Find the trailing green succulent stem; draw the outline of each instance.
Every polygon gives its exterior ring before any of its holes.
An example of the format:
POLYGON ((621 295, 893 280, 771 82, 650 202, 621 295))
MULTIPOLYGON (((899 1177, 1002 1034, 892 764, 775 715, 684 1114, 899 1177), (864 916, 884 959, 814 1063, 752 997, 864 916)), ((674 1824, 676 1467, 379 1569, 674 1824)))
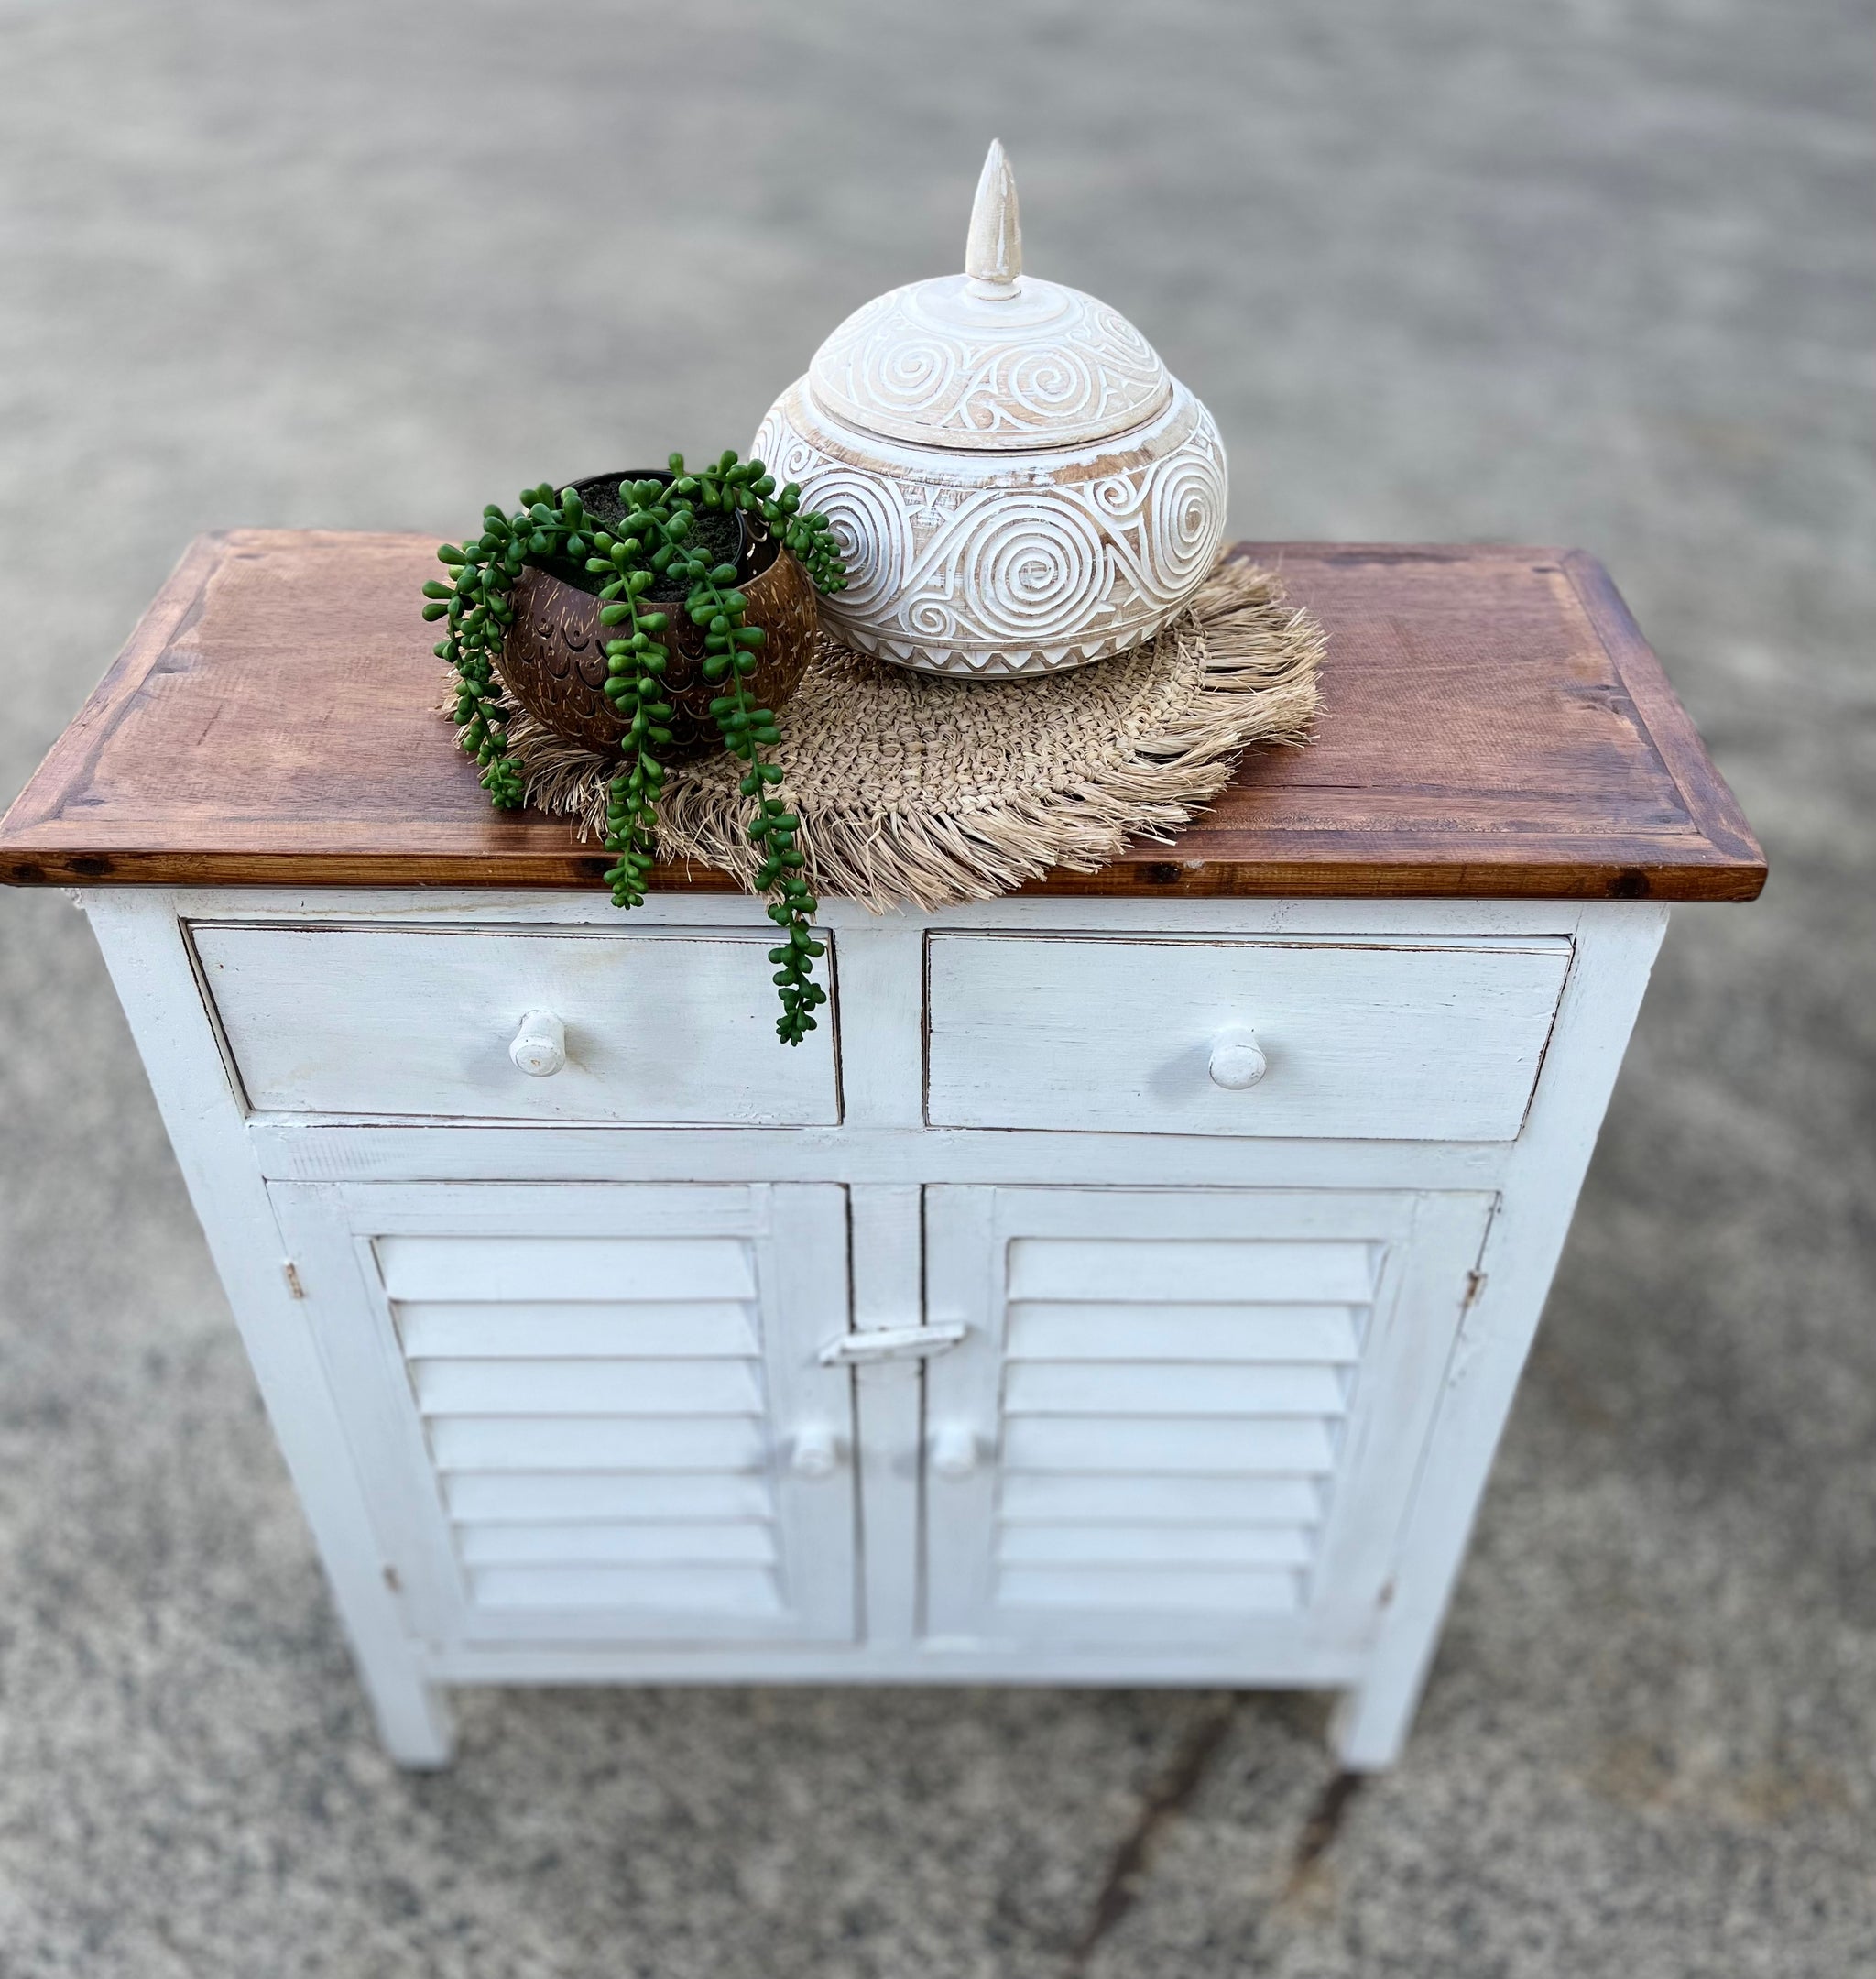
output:
POLYGON ((463 746, 481 765, 481 782, 497 809, 518 808, 525 792, 508 741, 496 662, 515 612, 507 596, 528 563, 570 563, 602 580, 600 618, 608 629, 606 694, 627 726, 608 792, 605 847, 616 858, 605 874, 616 907, 642 905, 656 855, 656 805, 665 772, 659 751, 672 739, 663 678, 669 667, 669 611, 647 596, 661 577, 687 586, 682 607, 704 632, 704 678, 721 689, 710 705, 726 749, 746 766, 740 789, 752 806, 747 833, 761 859, 756 881, 782 940, 769 952, 781 1006, 777 1035, 795 1045, 813 1029, 826 991, 813 979, 813 963, 825 952, 811 930, 817 903, 803 880, 798 821, 773 792, 783 773, 768 754, 780 740, 774 713, 752 701, 748 686, 767 635, 748 621, 735 563, 714 562, 695 539, 698 508, 758 515, 825 595, 845 586, 845 563, 824 516, 802 512, 798 487, 778 488, 758 460, 742 463, 732 450, 712 465, 692 473, 676 453, 669 460, 671 478, 621 483, 619 519, 602 524, 570 487, 556 493, 550 483, 522 492, 517 510, 486 508, 481 534, 437 552, 453 581, 426 583, 424 617, 449 623, 436 651, 456 669, 459 683, 455 712, 463 746))

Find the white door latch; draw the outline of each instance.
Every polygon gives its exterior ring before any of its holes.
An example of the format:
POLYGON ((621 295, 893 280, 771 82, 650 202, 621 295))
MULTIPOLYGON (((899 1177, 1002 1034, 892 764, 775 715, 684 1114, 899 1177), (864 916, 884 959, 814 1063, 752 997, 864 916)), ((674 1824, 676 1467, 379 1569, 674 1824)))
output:
POLYGON ((818 1358, 822 1365, 832 1367, 864 1365, 890 1361, 923 1358, 944 1352, 961 1343, 970 1329, 962 1322, 940 1322, 933 1324, 860 1329, 837 1336, 821 1349, 818 1358))

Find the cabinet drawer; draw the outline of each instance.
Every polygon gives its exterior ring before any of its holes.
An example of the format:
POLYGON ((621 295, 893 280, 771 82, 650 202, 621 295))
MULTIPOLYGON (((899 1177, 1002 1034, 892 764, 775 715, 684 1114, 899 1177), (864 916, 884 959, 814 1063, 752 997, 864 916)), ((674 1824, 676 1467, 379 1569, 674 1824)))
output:
POLYGON ((759 931, 469 930, 198 923, 191 930, 202 977, 249 1107, 259 1111, 685 1124, 833 1124, 839 1115, 830 1002, 820 1027, 798 1048, 777 1042, 769 935, 759 931), (524 1015, 546 1011, 564 1025, 565 1065, 549 1076, 529 1076, 511 1060, 508 1049, 524 1015))
POLYGON ((933 935, 928 947, 927 1121, 936 1126, 1204 1134, 1485 1141, 1512 1140, 1521 1130, 1567 971, 1572 946, 1565 937, 1342 939, 1166 938, 933 935), (1242 1075, 1253 1045, 1264 1069, 1249 1086, 1219 1083, 1242 1075))

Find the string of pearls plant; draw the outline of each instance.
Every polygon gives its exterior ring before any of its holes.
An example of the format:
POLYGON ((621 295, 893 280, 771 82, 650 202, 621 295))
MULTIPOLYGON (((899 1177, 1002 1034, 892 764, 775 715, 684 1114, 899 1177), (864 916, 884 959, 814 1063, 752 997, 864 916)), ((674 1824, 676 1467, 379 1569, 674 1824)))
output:
POLYGON ((666 773, 657 752, 671 739, 662 680, 669 664, 669 615, 646 597, 661 576, 689 585, 682 607, 704 632, 704 677, 722 686, 710 709, 726 749, 747 766, 739 788, 753 804, 747 832, 763 858, 755 882, 782 938, 769 953, 782 1009, 776 1029, 782 1043, 800 1044, 827 993, 813 979, 813 963, 825 952, 811 933, 817 904, 802 876, 797 819, 772 792, 783 773, 765 754, 780 739, 774 713, 752 701, 746 682, 767 635, 747 622, 735 563, 715 562, 700 538, 699 510, 755 515, 800 562, 820 592, 832 595, 845 585, 844 558, 823 516, 802 512, 797 486, 779 487, 761 464, 727 451, 710 467, 688 471, 682 454, 670 456, 670 478, 621 483, 618 517, 606 522, 590 513, 574 489, 543 485, 522 492, 517 510, 485 508, 481 534, 437 552, 453 581, 426 583, 424 618, 448 621, 447 635, 434 649, 459 675, 455 714, 463 747, 481 764, 481 782, 497 809, 519 808, 525 793, 508 740, 496 662, 516 614, 507 596, 525 565, 569 565, 602 580, 600 619, 618 634, 607 642, 606 694, 628 725, 609 791, 606 847, 617 859, 605 874, 616 907, 641 905, 655 857, 656 802, 666 773))

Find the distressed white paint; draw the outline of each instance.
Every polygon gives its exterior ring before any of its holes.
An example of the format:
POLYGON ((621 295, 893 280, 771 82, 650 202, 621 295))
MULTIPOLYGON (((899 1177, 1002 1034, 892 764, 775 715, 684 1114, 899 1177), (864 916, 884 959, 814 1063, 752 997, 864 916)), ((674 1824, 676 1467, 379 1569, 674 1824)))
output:
POLYGON ((1457 1141, 1513 1139, 1525 1111, 1569 963, 1569 943, 1400 944, 1298 939, 1171 941, 1140 937, 935 935, 930 945, 930 1121, 942 1126, 1457 1141), (1254 1032, 1256 1070, 1241 1040, 1254 1032))
POLYGON ((846 1382, 817 1366, 811 1350, 827 1328, 845 1325, 845 1199, 836 1186, 571 1187, 490 1185, 273 1185, 272 1193, 373 1503, 408 1558, 419 1624, 432 1640, 654 1640, 752 1632, 774 1641, 846 1639, 854 1631, 852 1479, 841 1458, 852 1433, 846 1382), (627 1336, 597 1353, 561 1354, 535 1336, 538 1307, 628 1307, 640 1288, 660 1314, 690 1290, 709 1307, 734 1301, 750 1346, 743 1354, 689 1359, 633 1354, 627 1336), (639 1524, 613 1513, 578 1516, 578 1487, 627 1475, 696 1479, 717 1489, 757 1482, 748 1514, 731 1527, 670 1512, 639 1524), (500 1356, 431 1355, 424 1325, 406 1326, 407 1300, 424 1314, 436 1301, 483 1306, 483 1329, 507 1334, 500 1356), (562 1486, 560 1515, 543 1520, 527 1491, 542 1477, 562 1486), (517 1558, 515 1527, 532 1535, 517 1558))
POLYGON ((771 1042, 760 908, 737 897, 656 896, 624 933, 605 900, 583 895, 101 890, 87 897, 392 1750, 412 1765, 448 1755, 440 1682, 838 1680, 1315 1684, 1347 1691, 1340 1750, 1351 1766, 1386 1765, 1399 1748, 1665 915, 1646 904, 1021 899, 882 919, 832 902, 822 916, 839 946, 838 1020, 797 1055, 771 1042), (972 1331, 942 1358, 824 1366, 829 1340, 954 1321, 972 1331), (563 1024, 566 1065, 543 1076, 518 1068, 508 1047, 544 1013, 563 1024), (1242 1073, 1247 1038, 1267 1067, 1249 1086, 1216 1082, 1242 1073), (630 1044, 654 1033, 661 1072, 630 1044))
MULTIPOLYGON (((922 1480, 918 1458, 922 1430, 923 1366, 917 1360, 887 1360, 854 1369, 862 1529, 862 1579, 866 1636, 875 1652, 914 1649, 918 1640, 921 1580, 920 1531, 922 1480)), ((857 1181, 849 1189, 852 1240, 853 1319, 856 1331, 893 1330, 922 1319, 922 1190, 906 1183, 881 1185, 857 1181)), ((911 1041, 916 1043, 916 1008, 911 1041)))
POLYGON ((1488 1195, 1074 1190, 1024 1188, 932 1190, 928 1276, 934 1312, 969 1324, 970 1342, 927 1370, 933 1416, 998 1453, 998 1463, 928 1484, 929 1603, 935 1633, 987 1647, 1027 1641, 1045 1651, 1067 1625, 1079 1641, 1177 1644, 1231 1630, 1251 1613, 1310 1609, 1314 1628, 1353 1642, 1371 1634, 1398 1525, 1492 1204, 1488 1195), (1031 1316, 1094 1297, 1107 1305, 1108 1350, 1124 1337, 1127 1361, 1031 1360, 1024 1342, 1031 1316), (1241 1336, 1228 1361, 1159 1360, 1159 1311, 1173 1287, 1182 1302, 1216 1302, 1237 1320, 1241 1336), (1171 1486, 1193 1478, 1262 1480, 1293 1492, 1298 1508, 1286 1519, 1220 1523, 1216 1503, 1186 1514, 1171 1486), (1354 1333, 1352 1362, 1340 1329, 1329 1331, 1330 1358, 1288 1360, 1292 1342, 1257 1325, 1265 1301, 1282 1314, 1317 1304, 1354 1333), (1017 1480, 1034 1481, 1053 1492, 1057 1520, 1009 1525, 1002 1494, 1017 1480), (1092 1482, 1104 1486, 1098 1513, 1077 1502, 1092 1482), (1257 1570, 1210 1578, 1203 1570, 1236 1563, 1257 1570))
POLYGON ((769 936, 732 930, 688 935, 572 929, 515 933, 202 923, 192 931, 202 976, 250 1108, 261 1112, 769 1125, 834 1121, 838 1117, 830 1022, 797 1048, 776 1050, 769 936))
POLYGON ((399 1763, 417 1768, 446 1765, 453 1748, 449 1714, 418 1646, 396 1562, 382 1547, 338 1404, 325 1380, 301 1282, 278 1230, 258 1170, 244 1140, 240 1109, 203 1008, 181 928, 168 900, 158 893, 111 890, 87 895, 84 903, 157 1096, 191 1197, 235 1317, 261 1393, 322 1558, 386 1747, 399 1763))
POLYGON ((1456 1350, 1445 1372, 1445 1389, 1399 1552, 1394 1594, 1363 1680, 1348 1693, 1335 1734, 1345 1765, 1357 1769, 1385 1768, 1398 1757, 1431 1662, 1439 1629, 1620 1066, 1666 924, 1667 910, 1609 905, 1586 906, 1579 928, 1576 960, 1548 1056, 1541 1096, 1511 1159, 1456 1350))

